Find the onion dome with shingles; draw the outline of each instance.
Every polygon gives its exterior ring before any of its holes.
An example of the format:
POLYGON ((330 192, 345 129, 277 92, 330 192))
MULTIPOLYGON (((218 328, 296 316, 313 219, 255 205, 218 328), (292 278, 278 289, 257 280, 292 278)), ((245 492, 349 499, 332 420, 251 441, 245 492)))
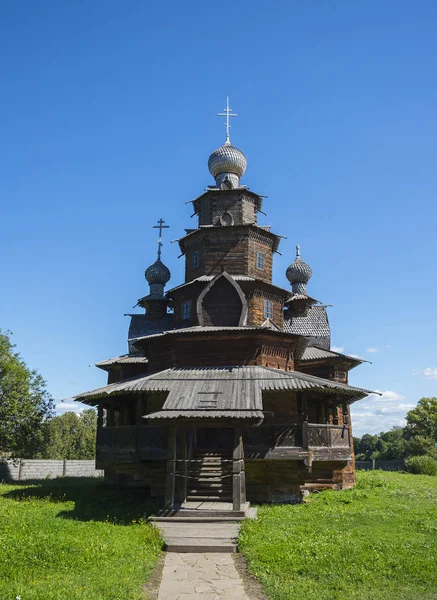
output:
POLYGON ((151 284, 159 283, 165 285, 170 279, 171 275, 169 269, 164 265, 160 259, 147 268, 145 272, 145 277, 148 283, 151 284))
POLYGON ((239 187, 239 183, 240 179, 245 172, 247 167, 246 155, 227 141, 211 154, 208 161, 208 167, 210 172, 216 180, 217 187, 224 189, 231 189, 239 187))
POLYGON ((153 299, 163 298, 164 293, 164 287, 166 283, 170 280, 171 274, 168 268, 164 265, 160 259, 159 259, 145 270, 145 277, 150 286, 150 292, 149 297, 153 299))
POLYGON ((307 290, 306 286, 312 275, 312 268, 302 260, 300 256, 300 246, 296 246, 296 257, 293 263, 288 268, 286 272, 286 277, 292 285, 292 290, 293 294, 307 294, 307 290))

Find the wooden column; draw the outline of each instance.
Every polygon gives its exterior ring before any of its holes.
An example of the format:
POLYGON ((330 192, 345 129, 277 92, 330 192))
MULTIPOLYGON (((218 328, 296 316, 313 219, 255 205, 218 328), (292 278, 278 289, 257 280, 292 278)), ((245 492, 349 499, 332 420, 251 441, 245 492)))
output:
POLYGON ((343 423, 344 425, 348 425, 349 424, 349 420, 348 405, 345 403, 343 403, 342 407, 343 423))
POLYGON ((169 426, 167 470, 165 496, 165 508, 168 510, 173 510, 175 502, 175 490, 176 468, 176 425, 169 426))
POLYGON ((143 396, 144 395, 140 394, 137 396, 135 408, 135 424, 137 425, 141 425, 142 423, 142 404, 143 396))
POLYGON ((187 437, 189 434, 189 430, 183 429, 181 433, 181 449, 180 456, 183 460, 180 471, 182 477, 180 477, 180 489, 179 500, 183 503, 186 499, 188 491, 188 452, 187 437))
POLYGON ((326 407, 323 403, 321 406, 320 404, 320 423, 325 424, 326 424, 326 407))
POLYGON ((111 427, 115 426, 114 425, 114 409, 113 405, 112 405, 108 407, 107 412, 107 421, 108 421, 107 425, 111 427))
POLYGON ((244 467, 244 456, 242 434, 241 426, 234 427, 233 467, 233 510, 241 510, 241 504, 245 502, 246 496, 245 476, 244 467))
POLYGON ((305 393, 300 393, 301 401, 302 423, 302 448, 308 448, 308 410, 307 397, 305 393))
POLYGON ((102 427, 103 425, 103 404, 101 403, 98 404, 97 421, 97 425, 98 427, 102 427))

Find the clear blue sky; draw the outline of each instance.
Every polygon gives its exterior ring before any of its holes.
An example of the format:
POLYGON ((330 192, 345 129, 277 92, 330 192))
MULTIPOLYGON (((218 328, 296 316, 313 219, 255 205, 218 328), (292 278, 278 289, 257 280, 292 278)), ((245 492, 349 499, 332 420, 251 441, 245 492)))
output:
POLYGON ((274 272, 275 283, 286 286, 285 272, 298 242, 314 273, 309 290, 314 297, 334 307, 329 309, 333 345, 373 361, 351 372, 351 383, 385 392, 382 401, 372 398, 355 405, 355 432, 380 431, 400 422, 407 409, 423 396, 437 395, 437 280, 436 276, 437 122, 437 3, 433 0, 300 1, 215 3, 78 0, 74 2, 5 0, 0 7, 0 136, 1 262, 0 327, 11 329, 22 356, 47 379, 49 389, 57 400, 105 383, 105 373, 87 365, 125 352, 128 318, 123 316, 148 289, 142 273, 155 257, 156 231, 150 228, 160 216, 171 225, 162 254, 172 273, 171 286, 183 281, 183 264, 176 244, 168 243, 194 224, 189 201, 213 181, 207 170, 208 154, 224 141, 223 119, 217 117, 228 94, 239 118, 233 120, 232 140, 249 158, 244 182, 255 192, 268 195, 262 222, 288 238, 282 241, 274 272))

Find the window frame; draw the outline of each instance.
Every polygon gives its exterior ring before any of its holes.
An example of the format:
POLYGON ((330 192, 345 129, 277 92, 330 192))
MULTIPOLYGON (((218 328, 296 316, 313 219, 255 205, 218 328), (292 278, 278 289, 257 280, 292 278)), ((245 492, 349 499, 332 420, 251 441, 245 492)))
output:
POLYGON ((188 299, 183 301, 182 306, 182 320, 185 321, 190 319, 191 318, 192 300, 188 299))
POLYGON ((258 251, 257 253, 256 264, 257 269, 262 270, 264 270, 265 262, 265 255, 262 251, 258 251))
POLYGON ((195 270, 199 268, 199 251, 197 250, 193 252, 192 259, 192 269, 195 270))
POLYGON ((271 300, 265 299, 264 302, 264 318, 267 319, 272 319, 273 317, 273 303, 271 300))

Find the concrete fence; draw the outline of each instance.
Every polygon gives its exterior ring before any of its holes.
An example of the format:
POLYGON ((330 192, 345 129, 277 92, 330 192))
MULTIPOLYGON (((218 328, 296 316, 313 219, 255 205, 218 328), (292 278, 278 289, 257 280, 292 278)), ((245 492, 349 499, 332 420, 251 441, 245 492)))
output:
POLYGON ((401 471, 405 470, 405 459, 391 460, 374 460, 360 461, 357 460, 355 464, 357 470, 370 470, 379 469, 387 471, 401 471))
POLYGON ((26 459, 18 459, 14 460, 8 459, 0 459, 0 481, 5 480, 21 481, 22 480, 43 479, 61 477, 96 477, 103 476, 103 471, 95 469, 95 460, 48 460, 26 459))

